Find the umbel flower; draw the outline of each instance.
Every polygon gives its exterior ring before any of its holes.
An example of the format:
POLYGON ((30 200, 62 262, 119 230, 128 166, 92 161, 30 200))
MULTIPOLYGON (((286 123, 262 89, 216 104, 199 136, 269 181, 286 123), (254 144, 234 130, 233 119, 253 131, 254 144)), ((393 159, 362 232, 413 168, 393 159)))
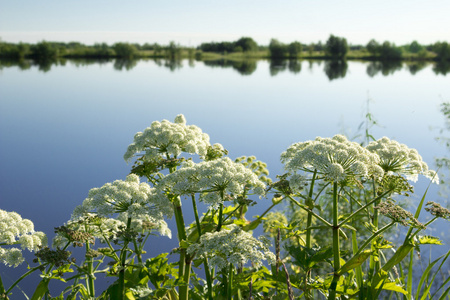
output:
POLYGON ((168 175, 162 179, 157 188, 178 195, 190 195, 194 193, 201 193, 200 200, 216 208, 223 201, 223 195, 230 192, 234 197, 243 194, 245 188, 251 188, 255 194, 264 195, 265 184, 249 169, 242 164, 234 162, 229 157, 226 157, 210 161, 206 161, 196 164, 191 161, 187 161, 176 171, 168 175))
POLYGON ((142 154, 143 161, 153 162, 161 158, 168 159, 170 156, 175 157, 179 156, 183 151, 192 154, 198 154, 201 156, 205 156, 210 145, 209 136, 198 127, 194 125, 186 125, 186 118, 181 114, 175 118, 174 123, 164 120, 161 122, 156 121, 152 123, 150 127, 146 128, 143 132, 139 132, 135 134, 133 143, 129 145, 124 157, 125 161, 129 162, 137 154, 142 154))
POLYGON ((211 266, 221 269, 227 267, 230 263, 236 266, 240 266, 250 261, 257 268, 261 266, 263 260, 267 260, 269 264, 275 263, 275 255, 269 249, 269 242, 263 236, 258 240, 249 233, 244 231, 239 227, 235 225, 230 225, 228 229, 223 228, 220 232, 206 233, 201 236, 199 243, 190 245, 186 251, 190 254, 196 254, 202 258, 208 258, 211 266))
POLYGON ((42 232, 38 232, 34 231, 34 224, 29 219, 24 219, 18 214, 14 212, 8 212, 0 209, 0 261, 6 265, 16 267, 24 261, 21 250, 17 248, 3 248, 3 246, 10 245, 20 245, 22 249, 26 249, 30 251, 36 251, 41 247, 47 245, 47 236, 42 232))
POLYGON ((318 175, 323 175, 326 180, 334 182, 343 182, 350 178, 361 177, 369 177, 374 176, 378 178, 382 176, 384 172, 378 165, 379 161, 379 157, 362 147, 357 143, 348 141, 343 135, 336 135, 332 138, 325 138, 317 137, 316 140, 297 143, 290 146, 286 151, 281 154, 281 160, 285 165, 286 170, 291 171, 295 173, 299 171, 312 172, 317 169, 318 175))
POLYGON ((406 176, 407 180, 417 181, 419 173, 428 178, 432 179, 432 182, 439 183, 439 179, 435 171, 428 169, 428 165, 423 161, 421 156, 418 153, 416 149, 409 148, 404 144, 399 143, 386 137, 384 137, 376 141, 371 142, 365 147, 370 151, 379 155, 380 159, 380 165, 386 173, 393 173, 406 176))
MULTIPOLYGON (((125 181, 117 180, 112 183, 108 183, 99 188, 94 188, 90 190, 88 196, 80 206, 76 207, 72 215, 71 222, 79 222, 81 218, 85 218, 90 213, 94 213, 101 217, 107 218, 112 216, 118 214, 117 220, 121 221, 125 226, 128 217, 132 218, 132 226, 135 226, 137 231, 143 232, 143 224, 154 224, 154 228, 158 230, 161 234, 170 236, 170 230, 168 230, 167 225, 163 219, 163 215, 171 215, 173 211, 170 203, 158 200, 161 196, 157 195, 155 189, 151 188, 147 183, 140 183, 139 177, 133 173, 127 176, 125 181)), ((104 221, 113 230, 118 226, 114 221, 104 221)))

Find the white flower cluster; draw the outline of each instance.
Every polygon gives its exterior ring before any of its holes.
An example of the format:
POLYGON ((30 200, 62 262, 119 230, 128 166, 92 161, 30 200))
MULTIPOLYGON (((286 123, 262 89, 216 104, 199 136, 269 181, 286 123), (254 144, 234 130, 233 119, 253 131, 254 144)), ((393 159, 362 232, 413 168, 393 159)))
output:
POLYGON ((318 174, 325 176, 325 179, 334 182, 340 182, 344 181, 349 177, 364 177, 371 176, 380 177, 385 173, 378 164, 379 160, 378 155, 372 153, 355 142, 350 142, 342 135, 336 135, 332 138, 325 138, 317 137, 315 140, 293 144, 286 151, 281 154, 281 161, 284 163, 287 170, 295 172, 300 171, 312 172, 317 169, 318 174))
POLYGON ((157 189, 168 190, 177 195, 189 195, 195 193, 201 193, 200 200, 214 207, 223 202, 221 193, 230 193, 236 196, 242 194, 246 186, 251 188, 255 194, 264 195, 265 185, 252 171, 241 164, 234 162, 228 157, 222 158, 203 162, 196 164, 191 161, 186 161, 178 170, 162 179, 157 188, 157 189))
MULTIPOLYGON (((122 221, 110 218, 99 217, 93 213, 87 213, 83 216, 70 220, 64 225, 67 229, 78 232, 87 233, 93 238, 99 238, 103 243, 105 238, 115 238, 122 228, 126 228, 126 224, 122 221)), ((62 248, 69 242, 66 235, 59 231, 58 231, 52 242, 53 247, 57 247, 62 248)))
MULTIPOLYGON (((127 219, 128 217, 126 212, 119 215, 118 219, 98 217, 96 214, 90 213, 86 213, 84 216, 68 221, 64 226, 70 230, 87 233, 93 238, 98 238, 101 242, 105 242, 105 239, 115 239, 118 235, 126 226, 127 219)), ((134 218, 133 217, 130 228, 139 233, 147 233, 156 230, 163 236, 167 236, 171 239, 171 232, 166 222, 148 215, 141 215, 134 218)), ((53 240, 53 247, 64 247, 69 241, 65 235, 59 231, 53 240)))
POLYGON ((198 244, 193 244, 188 247, 187 251, 190 255, 196 253, 202 258, 208 258, 211 266, 221 269, 227 267, 230 263, 237 266, 247 263, 249 261, 253 263, 256 268, 261 266, 263 260, 267 260, 269 264, 275 263, 276 257, 269 249, 269 244, 267 240, 262 237, 261 240, 256 239, 249 233, 234 225, 230 225, 228 229, 223 228, 220 232, 208 233, 202 235, 198 244))
MULTIPOLYGON (((34 231, 34 225, 29 219, 22 219, 20 215, 14 212, 8 212, 0 209, 0 246, 20 244, 22 249, 27 249, 30 251, 35 251, 39 249, 39 247, 47 245, 47 236, 42 232, 38 232, 34 231)), ((7 265, 16 267, 24 261, 21 250, 17 248, 4 248, 0 247, 0 262, 1 262, 7 265)))
POLYGON ((386 137, 384 137, 376 141, 371 142, 366 147, 368 150, 379 155, 380 159, 380 165, 386 173, 394 173, 406 176, 408 180, 417 181, 419 173, 431 179, 436 183, 439 183, 439 179, 435 171, 428 169, 428 165, 423 161, 421 156, 418 153, 416 149, 408 148, 405 144, 401 144, 395 140, 391 140, 386 137))
POLYGON ((143 132, 138 132, 134 137, 134 142, 129 145, 124 157, 125 161, 129 162, 137 153, 144 153, 142 158, 146 161, 155 161, 161 157, 166 158, 167 155, 174 157, 178 157, 183 152, 205 156, 210 145, 209 136, 198 127, 194 125, 187 125, 184 116, 180 114, 175 119, 174 123, 164 120, 161 122, 156 121, 152 123, 150 127, 146 128, 143 132))
POLYGON ((72 221, 87 215, 85 214, 94 212, 102 217, 109 217, 116 213, 120 214, 118 219, 125 221, 130 216, 136 222, 149 222, 155 225, 163 235, 169 235, 167 225, 163 219, 164 215, 171 216, 173 212, 173 208, 170 202, 166 201, 166 198, 157 194, 155 189, 151 188, 147 183, 140 183, 139 177, 133 173, 127 176, 125 181, 117 180, 112 183, 108 183, 99 188, 94 188, 90 190, 88 196, 83 202, 81 206, 76 207, 72 215, 72 221))

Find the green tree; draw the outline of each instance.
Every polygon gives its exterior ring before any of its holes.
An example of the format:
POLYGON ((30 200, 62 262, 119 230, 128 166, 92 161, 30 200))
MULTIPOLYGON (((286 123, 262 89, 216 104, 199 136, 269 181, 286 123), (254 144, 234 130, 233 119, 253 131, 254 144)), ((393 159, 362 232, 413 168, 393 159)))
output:
POLYGON ((252 38, 248 37, 243 37, 236 41, 235 44, 235 48, 240 47, 242 47, 241 48, 243 52, 250 52, 257 51, 258 49, 258 45, 252 38))
POLYGON ((31 54, 34 58, 42 60, 43 59, 53 59, 57 57, 58 53, 57 48, 52 45, 52 44, 45 41, 36 44, 31 47, 31 54))
POLYGON ((285 58, 288 52, 288 47, 284 44, 275 39, 271 39, 269 46, 270 57, 273 58, 285 58))
POLYGON ((373 39, 372 38, 366 46, 367 51, 371 54, 374 55, 378 55, 380 54, 380 50, 381 46, 380 45, 376 40, 373 39))
POLYGON ((401 60, 403 55, 402 50, 398 47, 395 46, 395 44, 391 44, 390 42, 386 41, 381 45, 380 50, 380 55, 383 60, 401 60))
POLYGON ((166 57, 172 60, 181 58, 181 47, 178 45, 174 43, 176 42, 171 41, 169 45, 165 49, 165 53, 166 57))
POLYGON ((117 56, 121 58, 131 59, 137 55, 137 50, 135 46, 131 44, 127 43, 117 43, 113 45, 113 48, 117 56))
POLYGON ((291 58, 296 58, 300 56, 303 48, 301 43, 296 41, 297 42, 294 42, 290 43, 287 47, 290 59, 291 58))
POLYGON ((333 35, 330 35, 329 39, 327 41, 325 47, 326 54, 334 58, 340 59, 344 58, 347 54, 348 50, 347 40, 345 38, 337 37, 333 35))
POLYGON ((425 48, 416 41, 413 41, 408 47, 408 51, 412 53, 418 53, 425 48))
POLYGON ((450 45, 446 42, 438 42, 434 44, 433 50, 437 56, 437 60, 443 61, 447 61, 450 60, 450 45))

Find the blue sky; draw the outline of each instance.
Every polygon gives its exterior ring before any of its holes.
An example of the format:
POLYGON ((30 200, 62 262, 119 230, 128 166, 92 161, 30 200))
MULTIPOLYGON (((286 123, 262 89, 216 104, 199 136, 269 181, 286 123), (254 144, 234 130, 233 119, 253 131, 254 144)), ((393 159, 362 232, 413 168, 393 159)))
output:
POLYGON ((244 36, 253 37, 259 44, 267 45, 272 37, 284 42, 298 41, 305 43, 324 41, 332 34, 346 38, 350 44, 366 44, 372 37, 381 42, 387 40, 398 45, 409 43, 414 40, 427 44, 439 41, 450 41, 450 0, 440 0, 419 1, 411 0, 380 0, 376 1, 334 0, 271 0, 229 0, 225 1, 209 0, 175 0, 171 1, 133 0, 124 1, 112 0, 38 0, 0 0, 0 39, 7 42, 69 41, 79 41, 86 44, 101 42, 112 43, 120 41, 127 42, 168 44, 171 40, 185 46, 196 46, 203 42, 218 41, 232 41, 244 36))

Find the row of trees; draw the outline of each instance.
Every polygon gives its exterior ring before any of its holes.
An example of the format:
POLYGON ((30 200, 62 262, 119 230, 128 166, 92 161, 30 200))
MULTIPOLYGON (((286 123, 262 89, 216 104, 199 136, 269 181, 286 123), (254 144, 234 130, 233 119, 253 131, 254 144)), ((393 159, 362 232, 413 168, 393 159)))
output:
POLYGON ((142 56, 147 51, 152 51, 153 56, 169 58, 180 58, 181 52, 184 48, 172 42, 168 45, 164 46, 157 44, 145 44, 143 45, 127 43, 116 43, 111 46, 105 43, 101 43, 90 46, 76 42, 64 43, 42 41, 36 44, 19 43, 19 44, 0 42, 0 57, 7 58, 21 59, 26 58, 32 58, 40 60, 45 59, 52 59, 60 57, 111 58, 109 57, 128 58, 128 59, 142 56))
POLYGON ((206 52, 226 53, 241 52, 254 52, 259 49, 258 44, 251 38, 247 37, 243 37, 238 40, 233 42, 217 42, 203 43, 197 48, 200 50, 206 52))
POLYGON ((243 37, 233 42, 214 42, 201 44, 197 49, 183 47, 172 42, 168 45, 163 46, 156 43, 152 44, 146 43, 142 45, 129 43, 117 43, 110 45, 103 43, 89 46, 76 42, 67 43, 49 42, 43 41, 36 44, 19 43, 17 44, 0 42, 0 57, 19 59, 27 58, 42 59, 50 59, 58 57, 68 57, 103 58, 115 57, 122 58, 133 58, 145 56, 162 57, 173 59, 181 58, 183 52, 190 57, 206 52, 211 52, 223 54, 241 52, 250 54, 259 51, 267 52, 272 59, 298 58, 302 56, 311 57, 319 57, 337 59, 343 59, 347 57, 350 51, 355 51, 351 54, 362 58, 380 60, 401 60, 413 56, 419 59, 428 59, 432 57, 439 61, 450 61, 450 45, 446 42, 440 42, 430 45, 422 45, 415 41, 406 45, 398 46, 387 41, 380 43, 372 38, 366 46, 356 45, 349 45, 345 38, 331 35, 324 45, 321 41, 307 45, 297 41, 286 44, 275 39, 271 39, 269 46, 260 46, 251 37, 243 37))

